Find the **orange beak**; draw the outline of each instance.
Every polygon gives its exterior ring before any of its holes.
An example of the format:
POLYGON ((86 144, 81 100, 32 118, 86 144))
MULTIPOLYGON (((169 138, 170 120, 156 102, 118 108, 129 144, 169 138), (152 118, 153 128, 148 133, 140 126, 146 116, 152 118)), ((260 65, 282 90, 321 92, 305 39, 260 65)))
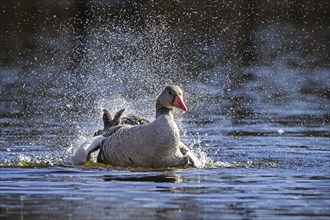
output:
POLYGON ((186 106, 182 100, 179 96, 176 96, 173 103, 173 106, 183 110, 183 111, 187 111, 187 107, 186 106))

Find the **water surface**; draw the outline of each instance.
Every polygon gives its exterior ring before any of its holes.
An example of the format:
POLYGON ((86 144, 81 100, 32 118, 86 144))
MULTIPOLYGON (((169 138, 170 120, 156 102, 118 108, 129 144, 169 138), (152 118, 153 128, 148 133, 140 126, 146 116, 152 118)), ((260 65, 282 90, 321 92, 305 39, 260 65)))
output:
POLYGON ((1 44, 0 89, 0 218, 6 219, 226 219, 330 219, 330 168, 329 101, 330 75, 327 48, 327 23, 323 16, 327 7, 320 1, 298 3, 258 1, 207 2, 190 4, 175 2, 151 3, 147 1, 118 3, 100 1, 84 4, 73 1, 44 1, 31 3, 11 1, 3 5, 0 15, 11 22, 1 24, 0 33, 5 44, 1 44), (180 127, 182 141, 188 145, 206 165, 202 169, 187 168, 161 170, 118 168, 92 163, 77 167, 71 164, 72 153, 98 129, 102 127, 101 110, 104 106, 113 112, 126 107, 125 114, 133 113, 154 120, 154 100, 167 84, 178 84, 184 89, 184 100, 190 112, 175 111, 175 119, 180 127))

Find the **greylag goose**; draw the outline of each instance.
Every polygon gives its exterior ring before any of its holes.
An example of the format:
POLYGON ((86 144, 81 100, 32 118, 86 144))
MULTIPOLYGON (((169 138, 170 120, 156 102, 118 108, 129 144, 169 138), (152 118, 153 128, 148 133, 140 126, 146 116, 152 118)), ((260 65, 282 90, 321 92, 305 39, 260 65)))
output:
MULTIPOLYGON (((199 167, 199 161, 180 140, 180 136, 178 128, 173 118, 173 110, 175 107, 186 111, 187 109, 182 99, 182 90, 177 86, 173 85, 165 88, 165 89, 158 98, 156 104, 156 120, 150 123, 138 126, 126 125, 118 125, 107 129, 103 136, 95 137, 93 143, 88 147, 86 151, 79 149, 73 159, 75 163, 84 162, 89 158, 90 153, 101 148, 98 157, 98 162, 104 163, 117 166, 132 167, 148 167, 155 168, 166 167, 185 166, 189 163, 195 167, 199 167)), ((105 123, 105 118, 103 118, 105 123)))
MULTIPOLYGON (((99 130, 94 133, 94 136, 105 134, 108 129, 114 126, 121 124, 136 125, 141 125, 148 124, 151 122, 150 121, 146 119, 132 114, 125 117, 124 116, 121 120, 121 116, 125 109, 118 111, 115 115, 113 119, 112 118, 110 113, 108 109, 103 109, 104 114, 102 118, 103 120, 104 125, 103 130, 99 130)), ((180 145, 180 150, 183 155, 190 154, 190 150, 187 146, 182 143, 180 145)), ((191 165, 195 166, 196 160, 191 154, 189 157, 191 165)), ((99 159, 98 162, 101 162, 101 159, 99 159)))

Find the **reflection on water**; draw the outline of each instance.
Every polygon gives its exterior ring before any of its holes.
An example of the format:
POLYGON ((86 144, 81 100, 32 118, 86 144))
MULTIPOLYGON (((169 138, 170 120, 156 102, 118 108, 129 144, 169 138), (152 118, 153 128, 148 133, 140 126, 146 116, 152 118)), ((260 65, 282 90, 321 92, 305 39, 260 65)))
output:
POLYGON ((32 218, 41 219, 43 215, 52 216, 52 213, 64 218, 70 217, 74 219, 87 218, 106 219, 110 216, 115 219, 144 218, 190 219, 201 218, 215 219, 222 218, 233 218, 262 219, 274 216, 278 219, 286 219, 291 216, 308 219, 312 214, 321 219, 326 219, 329 214, 329 210, 325 209, 329 204, 327 197, 329 190, 328 184, 329 178, 317 176, 294 170, 288 171, 279 169, 276 173, 263 169, 249 170, 243 169, 180 170, 165 174, 156 172, 148 173, 143 172, 117 171, 110 172, 81 170, 64 168, 16 170, 2 168, 1 189, 5 203, 1 205, 2 217, 18 217, 22 215, 32 218), (113 176, 110 182, 105 177, 113 176), (294 185, 288 184, 294 182, 294 185))
POLYGON ((275 2, 255 0, 243 1, 174 1, 138 1, 26 1, 15 0, 2 2, 0 14, 0 77, 0 195, 0 217, 4 219, 39 219, 52 218, 75 219, 136 219, 140 218, 189 219, 311 219, 329 219, 330 213, 329 87, 328 34, 325 1, 275 2), (165 84, 180 84, 184 90, 184 96, 190 112, 185 114, 176 112, 175 117, 182 131, 182 141, 188 144, 207 165, 202 169, 151 170, 119 169, 92 163, 73 167, 69 158, 79 145, 90 138, 95 130, 101 128, 101 108, 106 107, 113 111, 124 108, 127 114, 134 113, 152 120, 154 116, 154 100, 165 84))
POLYGON ((171 182, 173 183, 180 182, 180 177, 177 175, 170 174, 146 175, 145 174, 141 175, 137 175, 135 174, 134 176, 130 175, 121 176, 115 175, 107 175, 103 176, 103 179, 106 181, 116 181, 139 182, 153 182, 157 183, 158 182, 162 183, 163 182, 171 182))

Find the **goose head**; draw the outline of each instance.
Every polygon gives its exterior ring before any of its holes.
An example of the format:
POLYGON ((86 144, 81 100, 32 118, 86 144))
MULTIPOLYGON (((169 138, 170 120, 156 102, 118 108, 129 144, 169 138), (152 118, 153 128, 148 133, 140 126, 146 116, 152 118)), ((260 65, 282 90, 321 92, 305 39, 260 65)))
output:
POLYGON ((171 86, 167 86, 164 90, 159 96, 157 100, 157 108, 165 108, 171 110, 173 110, 174 107, 178 108, 184 111, 187 111, 187 108, 183 101, 183 95, 182 91, 180 87, 175 85, 169 85, 171 86))

